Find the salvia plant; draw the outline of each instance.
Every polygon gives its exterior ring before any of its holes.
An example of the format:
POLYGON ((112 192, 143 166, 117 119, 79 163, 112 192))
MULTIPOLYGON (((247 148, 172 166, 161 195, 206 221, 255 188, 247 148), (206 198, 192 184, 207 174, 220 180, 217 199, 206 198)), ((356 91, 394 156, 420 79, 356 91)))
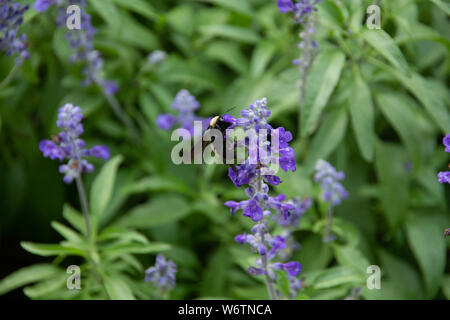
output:
POLYGON ((444 299, 450 299, 450 271, 448 263, 450 171, 447 167, 450 148, 449 42, 449 5, 446 1, 300 0, 191 0, 0 0, 0 235, 1 241, 0 294, 8 298, 53 299, 444 299), (194 121, 202 121, 202 137, 214 118, 228 126, 223 138, 234 137, 231 147, 243 150, 243 162, 179 165, 171 157, 178 141, 172 141, 176 129, 194 134, 194 121))
POLYGON ((254 139, 250 138, 243 141, 248 149, 256 148, 257 152, 249 152, 250 156, 246 161, 235 168, 229 168, 229 177, 237 188, 248 185, 245 191, 249 199, 238 202, 228 201, 224 204, 230 208, 232 213, 242 210, 244 216, 250 218, 255 224, 251 230, 252 234, 245 233, 235 237, 236 241, 243 244, 247 242, 258 255, 254 266, 249 267, 248 272, 253 275, 264 275, 268 293, 271 299, 277 299, 279 295, 274 286, 277 282, 276 270, 285 271, 288 278, 289 288, 287 298, 296 297, 300 288, 300 281, 297 277, 301 271, 301 264, 295 260, 284 263, 271 261, 276 257, 278 252, 286 248, 287 237, 271 234, 270 219, 274 220, 283 226, 291 224, 296 225, 299 219, 307 209, 308 205, 298 201, 286 201, 284 195, 280 194, 274 197, 269 196, 269 185, 277 185, 282 182, 269 166, 275 156, 283 171, 296 171, 296 162, 294 152, 289 143, 292 139, 292 134, 281 127, 275 129, 271 127, 267 120, 270 115, 267 105, 267 99, 255 100, 255 102, 241 112, 243 118, 235 118, 229 115, 225 116, 225 120, 232 124, 229 129, 242 128, 246 131, 253 130, 257 131, 265 129, 269 136, 278 135, 279 141, 279 154, 272 153, 271 144, 267 141, 261 141, 258 136, 254 139))
POLYGON ((316 164, 315 169, 314 181, 320 184, 322 195, 322 200, 328 204, 326 219, 327 221, 325 232, 323 239, 324 242, 329 242, 335 240, 335 236, 332 231, 333 208, 341 203, 342 199, 348 198, 348 193, 339 181, 344 179, 344 172, 339 172, 329 163, 321 159, 319 159, 316 164))

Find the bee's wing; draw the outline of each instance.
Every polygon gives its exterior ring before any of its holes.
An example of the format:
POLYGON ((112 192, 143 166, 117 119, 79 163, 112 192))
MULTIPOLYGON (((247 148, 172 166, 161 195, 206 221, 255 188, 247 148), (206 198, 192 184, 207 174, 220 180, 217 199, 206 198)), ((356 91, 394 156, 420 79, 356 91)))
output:
POLYGON ((205 141, 202 139, 198 141, 197 141, 194 146, 191 150, 191 163, 194 163, 195 156, 197 155, 201 156, 200 157, 201 160, 203 156, 203 151, 206 147, 206 146, 212 142, 208 141, 205 141))

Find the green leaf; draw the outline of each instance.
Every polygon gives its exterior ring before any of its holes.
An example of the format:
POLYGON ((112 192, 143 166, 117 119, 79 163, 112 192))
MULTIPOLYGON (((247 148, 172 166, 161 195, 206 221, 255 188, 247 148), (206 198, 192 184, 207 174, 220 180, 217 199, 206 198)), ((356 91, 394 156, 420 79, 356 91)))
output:
POLYGON ((418 74, 414 73, 411 78, 402 77, 402 80, 405 85, 417 98, 424 106, 427 111, 436 122, 444 133, 450 132, 450 116, 449 109, 444 102, 443 97, 435 93, 440 91, 439 90, 438 86, 434 83, 418 74))
POLYGON ((91 187, 90 200, 91 216, 97 217, 99 220, 106 208, 110 200, 113 191, 116 174, 119 166, 123 159, 121 155, 117 155, 106 163, 102 168, 100 172, 96 177, 91 187))
POLYGON ((135 0, 131 1, 127 0, 114 0, 112 1, 122 7, 126 8, 132 11, 148 18, 154 20, 158 19, 158 15, 156 11, 151 5, 148 1, 142 0, 135 0))
POLYGON ((394 66, 400 70, 405 74, 409 75, 410 72, 408 64, 402 53, 395 43, 395 42, 385 31, 380 29, 381 30, 365 30, 362 34, 364 40, 376 50, 394 66))
POLYGON ((59 233, 70 243, 74 245, 78 245, 83 243, 84 241, 81 236, 80 234, 60 223, 55 221, 51 221, 51 226, 59 233))
POLYGON ((314 289, 324 289, 334 287, 339 285, 346 284, 350 283, 356 285, 363 284, 365 281, 365 277, 358 271, 351 267, 338 266, 330 268, 320 273, 315 280, 313 285, 314 289))
POLYGON ((74 227, 79 231, 84 234, 86 234, 86 227, 84 219, 82 215, 76 210, 69 205, 68 204, 64 204, 63 211, 63 217, 74 227))
POLYGON ((205 37, 209 39, 209 38, 220 37, 233 40, 238 42, 249 43, 256 43, 260 41, 260 37, 257 33, 250 29, 246 28, 228 25, 209 25, 207 26, 200 26, 199 30, 205 37))
POLYGON ((400 227, 407 215, 407 211, 409 196, 409 186, 410 176, 406 170, 405 165, 408 161, 403 149, 395 145, 386 143, 378 142, 376 146, 376 157, 375 166, 379 183, 381 203, 383 207, 383 212, 392 230, 400 227))
POLYGON ((258 44, 255 48, 251 59, 250 70, 251 76, 255 78, 261 76, 264 72, 268 63, 270 62, 276 51, 276 47, 273 42, 269 41, 265 41, 258 44))
POLYGON ((133 19, 131 15, 124 11, 119 10, 112 1, 95 0, 91 0, 90 3, 99 14, 109 25, 104 29, 111 39, 112 38, 148 50, 152 50, 158 48, 160 45, 157 37, 145 27, 133 19))
POLYGON ((326 159, 335 149, 341 142, 345 134, 347 126, 348 120, 347 114, 343 108, 333 111, 328 114, 325 120, 322 124, 317 134, 313 139, 304 164, 306 171, 310 173, 314 168, 315 164, 318 159, 326 159))
POLYGON ((129 229, 124 228, 122 227, 112 226, 106 228, 102 231, 98 237, 98 240, 104 240, 117 239, 121 240, 125 242, 134 241, 139 242, 144 244, 148 244, 149 242, 147 238, 142 234, 136 231, 129 229))
POLYGON ((385 270, 391 281, 397 285, 402 295, 397 298, 399 299, 423 299, 424 297, 423 290, 420 277, 417 271, 410 265, 405 261, 383 249, 380 249, 379 252, 384 270, 385 270))
POLYGON ((370 162, 373 160, 374 152, 375 130, 374 132, 374 109, 369 87, 358 73, 353 81, 352 94, 349 99, 349 108, 356 139, 362 155, 366 160, 370 162))
POLYGON ((345 62, 345 56, 341 51, 333 50, 327 50, 320 53, 309 70, 309 74, 306 85, 306 91, 301 119, 302 137, 304 137, 312 133, 317 127, 321 115, 331 95, 339 80, 339 78, 345 62))
POLYGON ((133 209, 122 217, 117 223, 117 225, 139 228, 145 228, 158 226, 174 222, 186 216, 190 211, 188 204, 180 197, 169 195, 161 196, 150 201, 133 209))
POLYGON ((397 78, 423 105, 427 111, 439 126, 444 134, 450 131, 450 115, 448 105, 447 107, 441 94, 436 94, 436 92, 441 92, 440 86, 416 73, 412 73, 410 77, 405 76, 396 70, 374 59, 369 59, 373 64, 388 72, 397 78))
POLYGON ((202 278, 201 294, 202 296, 219 295, 225 295, 225 288, 227 281, 227 277, 230 263, 229 254, 225 248, 220 248, 216 251, 215 251, 209 259, 207 267, 203 270, 205 270, 204 274, 202 278))
POLYGON ((205 50, 205 54, 211 58, 222 62, 237 72, 243 74, 247 72, 248 67, 248 63, 245 56, 241 51, 238 44, 234 42, 222 41, 215 41, 210 44, 205 50))
POLYGON ((73 255, 85 257, 86 253, 81 249, 69 246, 65 246, 58 244, 42 244, 27 242, 21 242, 21 246, 26 250, 31 253, 41 256, 73 255))
POLYGON ((399 135, 406 147, 411 157, 414 161, 415 167, 418 167, 421 161, 421 145, 420 128, 417 124, 419 123, 418 115, 413 112, 412 105, 414 102, 408 97, 400 93, 394 93, 383 91, 376 94, 376 99, 378 106, 399 135))
POLYGON ((441 0, 429 0, 441 9, 448 15, 450 16, 450 4, 446 3, 441 0))
POLYGON ((25 295, 31 299, 47 299, 47 296, 52 294, 63 288, 67 291, 66 283, 68 276, 63 270, 59 270, 61 271, 50 278, 51 279, 44 280, 32 286, 27 286, 24 290, 25 295))
POLYGON ((6 277, 0 281, 0 295, 4 294, 15 289, 31 283, 47 279, 57 274, 60 270, 59 268, 51 264, 36 264, 31 266, 25 267, 19 270, 14 272, 6 277))
POLYGON ((356 248, 349 246, 334 245, 333 247, 337 260, 341 266, 353 267, 354 269, 359 271, 362 275, 366 274, 367 267, 370 266, 368 259, 364 256, 362 252, 356 248))
POLYGON ((348 17, 345 17, 343 10, 344 8, 341 3, 339 6, 335 1, 322 1, 318 3, 318 8, 320 19, 320 21, 324 21, 327 25, 334 28, 335 27, 343 28, 344 27, 348 17))
POLYGON ((199 1, 206 2, 229 9, 233 10, 242 14, 248 15, 248 16, 252 15, 252 9, 249 3, 250 2, 239 0, 197 0, 199 1))
POLYGON ((194 30, 195 24, 195 13, 194 9, 191 5, 185 4, 187 5, 182 5, 176 6, 172 9, 166 14, 166 18, 168 22, 177 32, 187 36, 191 36, 194 30))
POLYGON ((124 254, 145 254, 164 251, 169 249, 172 247, 168 244, 164 243, 158 243, 156 242, 144 244, 145 243, 135 243, 120 241, 111 245, 105 246, 102 250, 102 254, 106 259, 111 259, 122 256, 124 254))
POLYGON ((130 288, 126 282, 122 278, 119 273, 114 275, 103 275, 104 285, 108 295, 112 300, 136 300, 130 288))
POLYGON ((169 176, 153 175, 150 177, 144 178, 124 187, 122 191, 127 194, 131 194, 148 192, 153 191, 172 191, 182 193, 192 197, 196 197, 197 193, 184 184, 183 180, 169 176))
POLYGON ((442 234, 442 227, 439 219, 427 212, 413 214, 407 222, 406 227, 409 245, 414 254, 424 276, 427 295, 429 299, 433 298, 436 294, 440 286, 445 267, 446 259, 446 249, 445 240, 442 234))
POLYGON ((449 299, 450 301, 450 276, 448 275, 444 277, 442 283, 442 288, 444 295, 448 301, 449 299))

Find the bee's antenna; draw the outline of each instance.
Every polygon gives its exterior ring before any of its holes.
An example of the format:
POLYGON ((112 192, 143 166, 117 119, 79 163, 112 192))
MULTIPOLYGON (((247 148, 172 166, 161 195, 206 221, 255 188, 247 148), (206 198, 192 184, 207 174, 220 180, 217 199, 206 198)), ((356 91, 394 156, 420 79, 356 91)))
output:
POLYGON ((225 114, 232 110, 236 108, 237 107, 233 107, 224 112, 224 114, 225 114))

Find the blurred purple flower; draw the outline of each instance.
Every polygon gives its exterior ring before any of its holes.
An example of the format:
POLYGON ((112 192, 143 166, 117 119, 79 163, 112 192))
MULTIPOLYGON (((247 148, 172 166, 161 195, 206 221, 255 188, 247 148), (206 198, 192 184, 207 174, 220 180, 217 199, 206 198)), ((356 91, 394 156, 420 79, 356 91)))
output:
POLYGON ((322 199, 327 202, 333 205, 337 205, 341 203, 342 199, 346 199, 348 197, 348 193, 339 181, 345 178, 344 172, 338 172, 332 165, 325 161, 321 159, 319 159, 316 164, 315 168, 316 172, 314 178, 316 182, 320 183, 322 190, 322 199))
MULTIPOLYGON (((191 95, 189 91, 185 89, 181 89, 177 94, 172 103, 172 108, 179 113, 175 115, 169 114, 162 114, 157 117, 156 122, 159 127, 164 130, 170 130, 173 126, 177 126, 184 129, 188 130, 192 136, 194 133, 194 121, 202 121, 206 120, 195 115, 194 111, 200 107, 199 103, 193 95, 191 95)), ((203 123, 204 128, 206 123, 203 123)))
POLYGON ((74 54, 70 58, 70 62, 80 62, 84 65, 83 74, 84 76, 83 85, 90 85, 94 83, 101 87, 106 95, 112 95, 119 90, 119 86, 113 81, 105 80, 103 74, 103 60, 99 52, 94 49, 93 39, 97 32, 96 28, 92 26, 91 17, 85 10, 86 4, 86 0, 36 0, 34 4, 35 10, 42 12, 46 11, 52 6, 57 7, 58 15, 56 21, 57 26, 66 28, 66 22, 68 17, 67 8, 71 5, 77 5, 81 7, 81 29, 68 30, 66 36, 70 46, 74 50, 74 54))
POLYGON ((29 54, 27 50, 28 42, 26 34, 19 35, 18 29, 23 22, 23 14, 29 7, 28 3, 22 7, 18 2, 14 2, 11 0, 0 0, 0 51, 4 51, 8 57, 17 54, 19 54, 15 61, 18 65, 22 64, 24 60, 29 58, 29 54))
MULTIPOLYGON (((450 185, 450 171, 440 171, 437 176, 439 183, 449 183, 450 185)), ((442 141, 446 152, 450 152, 450 134, 447 134, 443 139, 442 141)))
POLYGON ((145 272, 146 276, 145 277, 145 282, 152 282, 156 287, 161 288, 165 290, 169 290, 175 287, 176 283, 176 279, 175 276, 177 272, 177 266, 174 262, 170 260, 166 260, 166 258, 161 254, 157 254, 156 261, 155 265, 149 268, 145 272))
POLYGON ((445 151, 450 153, 450 134, 447 134, 443 139, 443 143, 445 147, 445 151))
POLYGON ((148 61, 152 64, 157 64, 161 62, 166 59, 167 55, 165 51, 159 50, 155 50, 148 55, 148 61))

